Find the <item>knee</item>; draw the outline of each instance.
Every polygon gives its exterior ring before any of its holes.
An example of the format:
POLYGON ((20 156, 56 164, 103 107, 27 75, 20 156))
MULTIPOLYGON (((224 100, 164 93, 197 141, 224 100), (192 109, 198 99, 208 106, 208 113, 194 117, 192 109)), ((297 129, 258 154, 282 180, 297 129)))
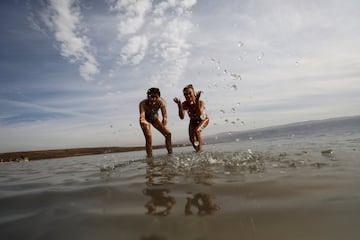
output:
POLYGON ((171 131, 167 132, 163 135, 167 138, 171 138, 171 132, 169 132, 171 131))
POLYGON ((201 133, 202 129, 202 127, 199 127, 195 129, 196 136, 197 135, 199 135, 201 133))

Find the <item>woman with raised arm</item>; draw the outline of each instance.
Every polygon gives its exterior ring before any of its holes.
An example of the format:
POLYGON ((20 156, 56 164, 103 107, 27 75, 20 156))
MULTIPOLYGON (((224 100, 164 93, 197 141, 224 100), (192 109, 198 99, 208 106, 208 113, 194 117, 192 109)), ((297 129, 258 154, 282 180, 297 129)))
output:
POLYGON ((190 119, 189 126, 189 138, 194 148, 198 152, 202 152, 202 142, 201 131, 207 126, 209 122, 209 118, 207 114, 205 114, 204 109, 204 101, 200 100, 201 92, 199 90, 196 94, 192 84, 186 86, 183 90, 184 98, 185 96, 185 101, 183 102, 178 98, 174 98, 174 102, 178 104, 179 115, 180 119, 184 119, 186 110, 190 119))

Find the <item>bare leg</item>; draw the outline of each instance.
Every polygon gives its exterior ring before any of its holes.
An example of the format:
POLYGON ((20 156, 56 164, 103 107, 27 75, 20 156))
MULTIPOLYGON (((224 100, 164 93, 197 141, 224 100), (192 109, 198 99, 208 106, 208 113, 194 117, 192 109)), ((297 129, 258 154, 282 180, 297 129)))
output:
POLYGON ((195 138, 198 142, 198 146, 197 144, 196 149, 197 152, 201 152, 202 150, 202 138, 201 133, 202 129, 206 127, 208 125, 209 121, 208 117, 207 119, 204 120, 199 123, 193 131, 193 133, 195 137, 195 138))
POLYGON ((169 129, 161 123, 159 119, 158 119, 153 122, 153 126, 165 137, 165 143, 168 153, 168 154, 172 154, 172 148, 171 133, 169 129))
POLYGON ((151 132, 150 123, 140 123, 142 129, 145 137, 146 145, 146 149, 147 157, 151 158, 152 156, 152 136, 151 132))
POLYGON ((189 139, 192 145, 196 152, 197 150, 198 152, 198 145, 196 143, 197 139, 195 134, 195 130, 192 124, 190 122, 189 125, 189 139))

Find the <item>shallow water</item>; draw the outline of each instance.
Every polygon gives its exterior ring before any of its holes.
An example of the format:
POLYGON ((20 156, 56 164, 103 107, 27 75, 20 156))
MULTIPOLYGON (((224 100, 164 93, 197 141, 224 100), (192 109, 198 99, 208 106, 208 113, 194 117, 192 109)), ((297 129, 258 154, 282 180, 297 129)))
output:
POLYGON ((360 170, 359 151, 360 135, 356 133, 338 133, 307 137, 257 139, 218 144, 206 145, 202 154, 193 153, 191 148, 175 148, 174 155, 168 156, 163 149, 154 151, 154 161, 148 161, 144 158, 145 152, 134 152, 4 164, 0 164, 0 223, 1 239, 168 239, 281 239, 359 239, 360 233, 358 226, 360 219, 360 170))

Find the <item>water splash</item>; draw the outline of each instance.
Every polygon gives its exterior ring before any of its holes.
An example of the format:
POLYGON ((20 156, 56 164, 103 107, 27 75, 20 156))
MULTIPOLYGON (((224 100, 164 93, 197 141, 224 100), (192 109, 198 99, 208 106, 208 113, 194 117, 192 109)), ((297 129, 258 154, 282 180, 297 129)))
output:
POLYGON ((233 86, 232 84, 230 89, 234 91, 238 90, 237 89, 237 85, 234 84, 233 86))
POLYGON ((202 113, 200 117, 201 120, 205 120, 207 116, 205 113, 202 113))
POLYGON ((233 79, 234 80, 241 80, 241 75, 236 73, 231 73, 230 75, 233 79))
POLYGON ((211 58, 211 61, 215 63, 216 65, 217 70, 220 70, 221 69, 221 65, 220 61, 213 58, 211 58))
POLYGON ((261 61, 263 59, 264 55, 263 51, 262 53, 261 51, 260 55, 258 55, 256 59, 257 61, 261 61))

